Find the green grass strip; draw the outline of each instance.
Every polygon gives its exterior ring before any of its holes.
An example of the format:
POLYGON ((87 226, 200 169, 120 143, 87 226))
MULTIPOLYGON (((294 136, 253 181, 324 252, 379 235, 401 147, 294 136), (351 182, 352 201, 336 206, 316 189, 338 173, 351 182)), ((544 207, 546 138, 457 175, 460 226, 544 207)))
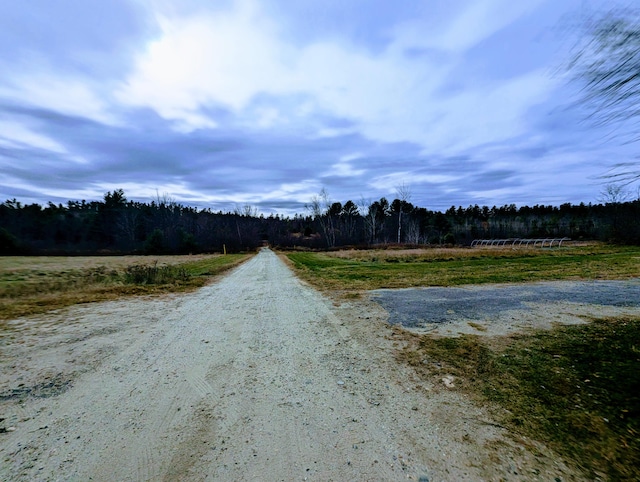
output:
MULTIPOLYGON (((498 251, 492 256, 473 257, 472 249, 467 257, 450 259, 433 259, 423 255, 413 258, 405 256, 399 259, 391 257, 371 261, 354 258, 337 257, 323 253, 288 253, 288 257, 303 277, 318 287, 337 290, 366 290, 384 288, 404 288, 418 286, 452 286, 469 284, 524 282, 570 279, 620 279, 640 276, 640 248, 616 247, 607 247, 598 252, 577 249, 557 250, 541 250, 533 254, 529 251, 523 254, 498 251)), ((362 255, 354 251, 354 257, 362 255)))

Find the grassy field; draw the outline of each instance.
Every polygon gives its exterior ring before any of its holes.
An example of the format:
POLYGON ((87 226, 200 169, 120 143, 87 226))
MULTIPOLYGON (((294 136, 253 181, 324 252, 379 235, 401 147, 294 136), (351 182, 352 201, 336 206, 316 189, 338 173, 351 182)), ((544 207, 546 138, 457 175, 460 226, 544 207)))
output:
POLYGON ((489 338, 470 335, 448 338, 403 334, 410 342, 398 357, 413 366, 419 375, 439 385, 443 375, 455 375, 455 388, 469 394, 481 404, 491 408, 497 422, 507 427, 515 434, 521 434, 544 442, 584 471, 586 480, 640 480, 640 319, 597 319, 586 325, 557 326, 553 329, 506 337, 489 338))
POLYGON ((383 288, 403 288, 419 286, 453 286, 467 284, 521 282, 569 279, 622 279, 640 276, 640 247, 618 247, 603 245, 591 245, 548 249, 532 248, 526 249, 496 248, 404 250, 341 251, 330 253, 296 252, 286 254, 301 276, 319 288, 340 291, 353 291, 383 288))
POLYGON ((76 304, 115 299, 122 296, 161 293, 192 290, 204 285, 210 278, 246 260, 250 255, 191 255, 185 256, 36 257, 0 257, 0 320, 40 313, 76 304))
MULTIPOLYGON (((524 435, 544 442, 584 471, 585 480, 640 480, 640 319, 634 318, 592 320, 586 325, 557 326, 551 330, 539 330, 517 335, 494 337, 471 335, 443 338, 397 330, 409 343, 398 355, 401 361, 412 365, 420 376, 445 389, 440 379, 447 375, 455 375, 455 387, 491 409, 497 421, 517 436, 524 435)), ((571 279, 622 279, 640 276, 640 248, 593 245, 545 249, 452 249, 377 251, 341 251, 333 253, 292 253, 286 254, 300 275, 317 287, 352 296, 369 289, 421 286, 452 286, 474 283, 497 283, 571 279)))

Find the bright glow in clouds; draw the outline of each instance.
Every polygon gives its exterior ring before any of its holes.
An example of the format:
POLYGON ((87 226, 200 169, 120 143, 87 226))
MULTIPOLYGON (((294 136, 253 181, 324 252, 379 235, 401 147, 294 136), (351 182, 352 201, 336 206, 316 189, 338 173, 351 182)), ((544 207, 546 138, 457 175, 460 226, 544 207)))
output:
POLYGON ((286 93, 284 72, 279 64, 278 58, 285 48, 266 31, 266 22, 257 17, 257 13, 249 3, 244 2, 231 12, 216 16, 204 14, 192 17, 176 19, 159 18, 162 34, 160 38, 151 42, 139 58, 134 74, 117 94, 119 100, 135 105, 148 105, 167 118, 180 120, 192 124, 194 128, 215 127, 215 122, 197 113, 203 105, 220 104, 239 111, 245 107, 254 95, 262 91, 286 93))
POLYGON ((451 205, 596 201, 600 188, 592 179, 615 163, 632 160, 633 150, 614 143, 593 147, 602 134, 580 123, 579 116, 562 105, 571 92, 552 72, 557 65, 558 40, 550 33, 564 15, 576 13, 582 0, 527 0, 492 0, 399 2, 390 14, 383 0, 368 1, 366 9, 354 9, 333 1, 300 7, 297 0, 227 0, 221 3, 202 0, 129 0, 113 3, 116 10, 97 27, 95 18, 75 18, 66 2, 50 12, 52 17, 35 36, 28 21, 11 23, 11 18, 30 19, 48 1, 8 2, 0 9, 0 70, 0 169, 3 197, 39 202, 103 196, 105 191, 122 188, 130 199, 150 200, 159 192, 189 204, 223 210, 250 203, 264 212, 303 212, 305 203, 324 186, 333 200, 393 198, 399 184, 410 186, 413 204, 444 210, 451 205))
MULTIPOLYGON (((456 56, 445 62, 430 62, 422 58, 409 58, 392 42, 389 48, 375 56, 362 49, 329 41, 296 47, 281 42, 256 2, 239 2, 231 12, 217 15, 202 15, 172 20, 160 17, 161 37, 151 42, 138 59, 135 71, 117 95, 122 102, 152 107, 165 118, 176 120, 193 129, 219 126, 216 120, 201 113, 202 107, 223 105, 242 117, 254 98, 262 94, 277 96, 290 92, 314 99, 311 116, 318 111, 325 111, 354 121, 365 136, 382 141, 412 141, 437 149, 450 149, 455 146, 505 139, 521 133, 520 119, 530 106, 543 100, 552 83, 538 71, 494 85, 471 85, 461 94, 448 98, 441 98, 433 93, 446 86, 447 75, 456 65, 456 56)), ((479 39, 469 37, 468 24, 480 8, 484 20, 480 33, 470 29, 482 39, 528 8, 504 8, 504 2, 481 2, 462 14, 447 34, 446 38, 460 34, 466 44, 479 39)), ((281 114, 272 107, 251 116, 251 126, 256 127, 277 127, 279 119, 297 116, 294 110, 281 114)), ((459 49, 461 45, 436 38, 437 44, 459 49)), ((317 134, 327 134, 327 129, 320 129, 317 134)))

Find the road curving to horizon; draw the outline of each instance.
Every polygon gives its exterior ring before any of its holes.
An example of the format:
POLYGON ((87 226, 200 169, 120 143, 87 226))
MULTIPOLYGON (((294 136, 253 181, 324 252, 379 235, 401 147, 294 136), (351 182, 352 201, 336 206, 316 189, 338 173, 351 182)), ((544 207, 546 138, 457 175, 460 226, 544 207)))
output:
POLYGON ((212 284, 192 293, 77 306, 44 316, 12 320, 0 341, 0 480, 85 480, 100 481, 301 480, 431 480, 578 480, 570 469, 543 446, 511 435, 491 421, 489 413, 453 390, 423 382, 393 355, 404 344, 400 330, 387 324, 384 310, 367 301, 332 301, 299 280, 276 254, 265 248, 260 253, 212 284))

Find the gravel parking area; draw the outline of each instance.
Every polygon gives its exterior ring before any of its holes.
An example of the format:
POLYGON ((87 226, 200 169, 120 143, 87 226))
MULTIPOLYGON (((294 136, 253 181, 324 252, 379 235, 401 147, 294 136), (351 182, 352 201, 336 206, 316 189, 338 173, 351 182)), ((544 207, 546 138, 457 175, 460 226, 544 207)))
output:
POLYGON ((530 327, 549 327, 553 322, 568 323, 579 323, 590 317, 632 315, 640 315, 640 278, 621 281, 560 281, 523 284, 477 285, 447 288, 440 287, 403 289, 397 290, 383 289, 370 292, 371 299, 381 305, 389 314, 389 322, 416 331, 431 331, 446 334, 472 333, 499 334, 530 327))

